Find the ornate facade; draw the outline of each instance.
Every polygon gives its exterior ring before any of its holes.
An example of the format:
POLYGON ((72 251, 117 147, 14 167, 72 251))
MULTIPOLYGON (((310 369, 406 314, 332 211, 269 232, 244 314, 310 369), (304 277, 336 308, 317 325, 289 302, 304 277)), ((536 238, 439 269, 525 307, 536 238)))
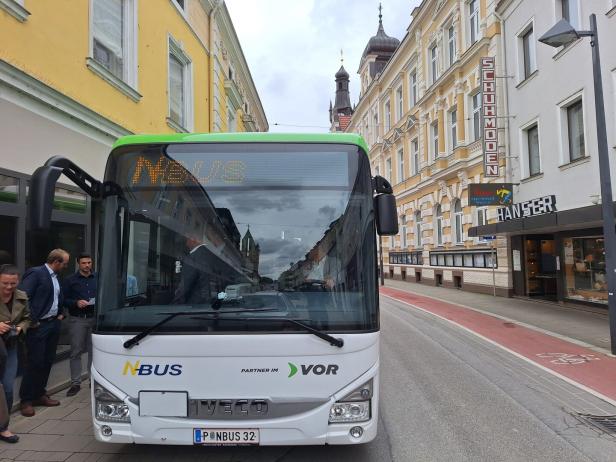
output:
POLYGON ((385 276, 482 292, 509 295, 512 288, 507 239, 488 240, 468 236, 468 229, 473 226, 495 222, 496 208, 476 208, 469 205, 468 184, 488 181, 503 182, 509 179, 504 148, 500 152, 500 178, 484 178, 479 71, 480 57, 495 56, 498 80, 499 121, 499 147, 504 145, 507 118, 502 107, 504 77, 499 59, 500 27, 494 13, 496 1, 490 0, 426 0, 412 11, 412 20, 401 43, 385 34, 380 16, 377 35, 370 39, 359 65, 361 94, 347 131, 360 133, 368 142, 373 174, 384 176, 392 183, 396 197, 400 222, 400 233, 394 237, 381 239, 385 257, 385 276))

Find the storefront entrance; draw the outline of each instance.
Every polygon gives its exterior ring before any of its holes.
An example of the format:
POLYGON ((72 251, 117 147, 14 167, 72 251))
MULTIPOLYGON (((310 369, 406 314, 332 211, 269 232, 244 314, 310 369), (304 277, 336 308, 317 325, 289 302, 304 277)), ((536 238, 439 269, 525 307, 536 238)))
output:
POLYGON ((557 255, 554 237, 550 235, 540 236, 526 236, 524 240, 525 274, 526 295, 530 297, 556 301, 557 299, 557 280, 558 276, 557 259, 557 255))

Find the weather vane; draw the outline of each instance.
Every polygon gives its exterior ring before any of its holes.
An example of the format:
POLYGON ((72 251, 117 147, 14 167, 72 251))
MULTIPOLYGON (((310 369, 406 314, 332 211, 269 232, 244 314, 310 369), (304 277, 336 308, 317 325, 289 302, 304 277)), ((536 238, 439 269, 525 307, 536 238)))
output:
POLYGON ((341 61, 341 66, 343 63, 343 59, 344 61, 343 54, 343 50, 341 47, 340 53, 341 59, 340 57, 341 61))
POLYGON ((382 5, 380 1, 379 3, 379 21, 383 20, 382 19, 382 5))

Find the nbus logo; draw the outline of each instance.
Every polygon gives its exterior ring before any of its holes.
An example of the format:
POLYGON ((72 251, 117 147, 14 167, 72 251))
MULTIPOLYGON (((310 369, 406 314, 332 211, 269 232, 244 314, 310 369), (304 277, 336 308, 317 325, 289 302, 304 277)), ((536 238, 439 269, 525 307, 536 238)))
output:
POLYGON ((339 366, 334 364, 330 364, 326 365, 322 364, 300 364, 299 370, 295 364, 289 362, 288 364, 290 369, 288 377, 293 377, 300 369, 303 376, 311 373, 315 375, 336 375, 339 368, 339 366))
POLYGON ((174 376, 179 376, 182 372, 182 365, 178 364, 140 364, 140 361, 136 361, 133 365, 129 360, 125 364, 123 371, 123 375, 132 375, 147 376, 152 375, 163 376, 167 375, 174 376))

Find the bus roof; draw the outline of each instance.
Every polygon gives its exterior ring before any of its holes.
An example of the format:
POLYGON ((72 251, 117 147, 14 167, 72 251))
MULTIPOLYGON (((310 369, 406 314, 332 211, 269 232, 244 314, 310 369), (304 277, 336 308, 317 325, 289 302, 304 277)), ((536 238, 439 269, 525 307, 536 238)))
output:
POLYGON ((238 132, 236 133, 186 133, 151 135, 130 135, 119 138, 114 144, 112 149, 123 146, 149 144, 192 143, 223 143, 230 142, 253 143, 263 142, 276 143, 310 143, 351 144, 359 146, 368 154, 368 148, 366 142, 360 135, 348 133, 325 133, 321 134, 291 133, 247 132, 238 132))

